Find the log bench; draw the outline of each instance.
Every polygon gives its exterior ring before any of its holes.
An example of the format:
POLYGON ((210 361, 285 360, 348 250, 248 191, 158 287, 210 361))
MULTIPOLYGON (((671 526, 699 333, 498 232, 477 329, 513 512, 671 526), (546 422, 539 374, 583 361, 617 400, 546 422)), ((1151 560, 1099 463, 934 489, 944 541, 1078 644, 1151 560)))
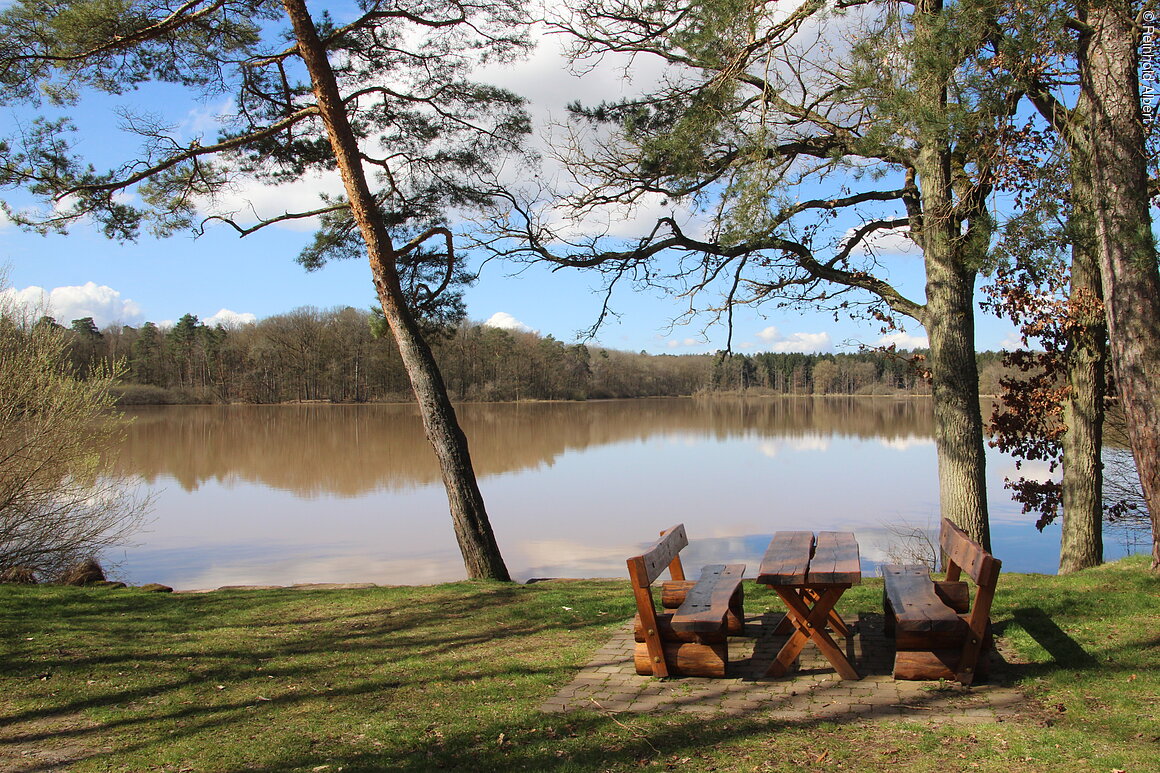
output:
POLYGON ((745 564, 716 564, 703 567, 697 581, 687 581, 679 553, 689 543, 683 523, 662 532, 659 539, 640 555, 627 559, 627 567, 637 606, 634 628, 636 643, 634 660, 637 674, 663 677, 680 675, 693 676, 724 677, 728 660, 727 636, 741 634, 743 626, 743 593, 741 584, 745 564), (652 585, 666 568, 671 578, 661 586, 662 609, 669 610, 658 614, 652 585))
POLYGON ((894 635, 896 647, 893 675, 895 679, 918 680, 949 679, 967 685, 986 674, 987 653, 992 645, 989 613, 1002 563, 947 519, 943 519, 940 532, 940 547, 946 561, 946 581, 931 579, 929 568, 923 565, 884 565, 882 569, 885 581, 884 600, 886 633, 894 635), (975 600, 972 607, 967 583, 959 579, 965 572, 976 584, 975 600))

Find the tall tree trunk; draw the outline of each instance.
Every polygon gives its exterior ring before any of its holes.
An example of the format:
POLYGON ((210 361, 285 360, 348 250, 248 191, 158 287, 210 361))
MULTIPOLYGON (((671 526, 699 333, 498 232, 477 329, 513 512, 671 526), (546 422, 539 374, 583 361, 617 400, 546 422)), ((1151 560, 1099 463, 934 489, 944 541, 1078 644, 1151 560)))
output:
POLYGON ((334 74, 303 0, 282 0, 295 32, 299 51, 310 74, 319 112, 325 125, 355 221, 365 242, 378 296, 415 394, 426 433, 438 458, 459 546, 470 578, 511 580, 492 531, 470 459, 467 441, 459 425, 436 363, 407 305, 396 268, 394 249, 366 180, 354 133, 351 129, 334 74))
POLYGON ((1067 359, 1069 394, 1065 402, 1063 419, 1068 430, 1063 438, 1063 516, 1059 571, 1063 574, 1098 565, 1103 561, 1102 523, 1103 519, 1103 467, 1101 458, 1104 411, 1106 346, 1107 329, 1101 307, 1094 305, 1102 298, 1099 265, 1095 249, 1093 216, 1096 192, 1092 185, 1090 149, 1086 141, 1091 114, 1090 99, 1082 93, 1070 116, 1072 124, 1070 150, 1071 160, 1072 210, 1069 220, 1072 255, 1070 296, 1073 312, 1081 315, 1080 325, 1068 343, 1067 359))
POLYGON ((915 6, 915 43, 920 54, 915 64, 920 126, 916 168, 922 199, 922 243, 926 272, 926 304, 921 318, 930 340, 930 360, 941 513, 965 531, 990 550, 982 418, 974 344, 974 284, 977 272, 964 261, 961 225, 954 213, 955 202, 947 121, 947 93, 951 64, 943 57, 932 56, 939 47, 937 33, 943 8, 941 0, 919 0, 915 6))
POLYGON ((930 343, 930 361, 935 442, 937 451, 941 513, 990 550, 990 540, 985 471, 985 454, 974 340, 974 271, 965 268, 956 260, 943 260, 929 248, 926 255, 927 299, 924 320, 930 343))
MULTIPOLYGON (((1073 313, 1081 316, 1067 344, 1067 373, 1069 393, 1064 403, 1063 420, 1067 428, 1063 437, 1062 520, 1059 573, 1064 574, 1099 565, 1103 560, 1103 468, 1101 456, 1105 389, 1106 337, 1098 259, 1094 248, 1092 216, 1095 191, 1092 186, 1089 149, 1074 142, 1070 149, 1071 163, 1072 208, 1068 224, 1072 246, 1070 301, 1073 313)), ((1090 119, 1090 108, 1085 95, 1081 95, 1070 118, 1077 129, 1090 119)))
POLYGON ((1160 276, 1152 237, 1145 157, 1145 137, 1139 93, 1136 27, 1128 0, 1094 0, 1086 6, 1091 33, 1083 37, 1079 53, 1081 87, 1091 101, 1092 182, 1096 192, 1094 224, 1104 295, 1112 364, 1127 423, 1129 436, 1152 526, 1152 568, 1160 571, 1160 320, 1160 276))

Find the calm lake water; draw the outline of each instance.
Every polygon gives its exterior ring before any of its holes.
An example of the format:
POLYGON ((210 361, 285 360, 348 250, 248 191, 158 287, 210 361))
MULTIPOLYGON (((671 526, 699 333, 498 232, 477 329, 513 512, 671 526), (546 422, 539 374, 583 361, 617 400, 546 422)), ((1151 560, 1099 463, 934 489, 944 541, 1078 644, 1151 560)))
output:
MULTIPOLYGON (((923 399, 845 398, 763 398, 727 400, 670 399, 554 404, 471 404, 458 407, 500 547, 513 577, 619 577, 625 574, 624 561, 671 524, 685 522, 692 542, 687 550, 690 562, 745 561, 753 572, 773 531, 798 529, 855 531, 866 571, 888 558, 894 523, 935 528, 938 521, 937 477, 930 402, 923 399)), ((437 468, 413 405, 352 405, 167 407, 138 409, 119 463, 156 497, 153 518, 134 546, 108 554, 118 577, 132 583, 161 582, 183 590, 237 584, 286 584, 315 582, 436 583, 465 577, 437 468)), ((1008 571, 1054 573, 1058 558, 1058 527, 1040 535, 1003 488, 1004 476, 1015 474, 1012 460, 992 451, 988 473, 994 551, 1008 571)), ((1109 533, 1105 553, 1112 559, 1129 551, 1122 537, 1109 533)), ((1044 471, 1024 465, 1024 474, 1044 471)))

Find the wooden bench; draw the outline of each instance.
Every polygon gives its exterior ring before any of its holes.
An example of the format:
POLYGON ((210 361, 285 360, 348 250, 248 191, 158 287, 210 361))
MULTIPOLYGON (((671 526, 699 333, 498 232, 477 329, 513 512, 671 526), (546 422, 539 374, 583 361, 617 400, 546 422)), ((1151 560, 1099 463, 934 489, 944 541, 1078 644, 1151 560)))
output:
POLYGON ((896 652, 893 675, 895 679, 924 680, 949 679, 969 684, 986 674, 987 652, 992 645, 989 613, 1002 563, 947 519, 942 519, 940 545, 946 561, 946 581, 934 581, 927 566, 885 565, 882 569, 885 580, 884 602, 886 632, 895 636, 896 652), (976 583, 975 601, 972 607, 967 582, 959 580, 964 572, 976 583))
POLYGON ((678 675, 724 677, 728 659, 727 635, 740 635, 743 627, 743 594, 741 585, 745 564, 719 564, 704 566, 697 581, 686 580, 679 553, 689 543, 683 523, 661 532, 661 537, 642 554, 628 559, 627 566, 638 610, 634 623, 636 643, 634 660, 637 674, 662 677, 678 675), (671 580, 661 585, 662 608, 673 611, 658 613, 651 586, 667 567, 671 580))

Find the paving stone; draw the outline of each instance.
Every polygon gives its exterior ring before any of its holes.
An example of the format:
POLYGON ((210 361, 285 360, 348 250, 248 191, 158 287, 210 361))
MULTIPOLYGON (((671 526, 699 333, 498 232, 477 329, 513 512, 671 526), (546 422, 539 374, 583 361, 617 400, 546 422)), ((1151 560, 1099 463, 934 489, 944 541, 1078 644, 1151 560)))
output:
MULTIPOLYGON (((678 712, 711 715, 763 712, 775 720, 794 722, 821 718, 848 721, 962 722, 969 724, 1000 721, 1021 712, 1027 700, 1018 689, 1002 686, 997 674, 995 683, 968 688, 946 683, 895 681, 891 675, 893 657, 892 642, 881 635, 881 615, 865 615, 853 626, 854 638, 845 648, 863 679, 844 682, 812 644, 807 646, 786 677, 775 678, 764 676, 786 637, 770 631, 781 615, 769 615, 746 621, 746 637, 731 638, 728 678, 676 677, 665 679, 636 675, 633 662, 634 644, 629 623, 603 646, 574 680, 541 705, 545 713, 585 709, 615 712, 678 712)), ((995 661, 997 672, 1001 673, 1001 658, 995 661)))

